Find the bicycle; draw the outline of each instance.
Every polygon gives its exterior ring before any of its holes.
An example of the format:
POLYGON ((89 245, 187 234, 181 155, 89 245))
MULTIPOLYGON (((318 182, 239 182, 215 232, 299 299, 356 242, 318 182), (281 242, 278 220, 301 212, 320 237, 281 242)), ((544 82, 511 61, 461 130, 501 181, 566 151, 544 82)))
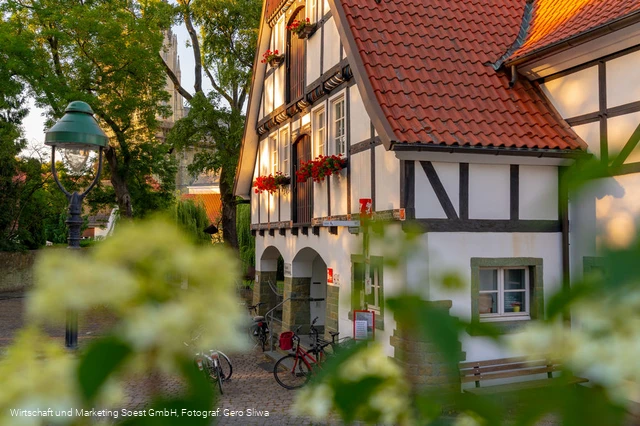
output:
POLYGON ((254 347, 260 345, 263 352, 265 351, 267 345, 268 339, 269 329, 265 320, 265 316, 257 315, 258 311, 257 312, 258 307, 264 304, 263 302, 260 302, 255 305, 248 306, 249 313, 251 317, 253 322, 249 327, 248 332, 250 338, 254 343, 254 347))
MULTIPOLYGON (((221 394, 223 394, 223 387, 222 383, 230 380, 233 372, 232 363, 227 355, 220 351, 210 350, 208 355, 204 352, 195 352, 194 362, 196 366, 207 378, 211 382, 217 384, 221 394)), ((200 336, 200 333, 190 339, 193 344, 200 336)), ((192 346, 187 343, 183 342, 188 347, 192 346)))
POLYGON ((273 372, 276 382, 283 387, 290 390, 302 387, 310 380, 314 365, 320 368, 324 359, 325 353, 324 349, 328 346, 336 344, 335 338, 339 333, 335 332, 331 332, 332 338, 332 342, 321 341, 318 336, 318 332, 315 328, 314 325, 318 318, 316 317, 312 322, 310 330, 310 334, 315 338, 309 351, 305 351, 300 345, 300 338, 297 334, 300 328, 300 326, 294 331, 283 332, 280 336, 280 348, 284 350, 293 350, 294 353, 287 354, 278 360, 274 366, 273 372))

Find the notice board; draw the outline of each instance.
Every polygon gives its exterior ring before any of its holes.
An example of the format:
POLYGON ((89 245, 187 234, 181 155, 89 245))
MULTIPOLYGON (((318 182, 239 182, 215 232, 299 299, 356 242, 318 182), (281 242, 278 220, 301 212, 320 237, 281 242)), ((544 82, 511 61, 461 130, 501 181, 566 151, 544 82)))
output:
POLYGON ((353 336, 354 340, 374 340, 375 336, 375 311, 359 310, 353 310, 353 336))

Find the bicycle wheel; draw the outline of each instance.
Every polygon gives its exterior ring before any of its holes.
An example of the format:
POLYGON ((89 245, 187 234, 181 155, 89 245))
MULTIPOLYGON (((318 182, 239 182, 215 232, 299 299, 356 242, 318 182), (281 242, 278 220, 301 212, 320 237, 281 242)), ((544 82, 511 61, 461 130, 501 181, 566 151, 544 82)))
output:
POLYGON ((262 327, 259 330, 259 340, 263 353, 266 349, 267 343, 267 335, 262 327))
POLYGON ((223 379, 223 374, 221 366, 219 360, 214 360, 215 367, 217 371, 216 376, 217 374, 217 379, 218 385, 220 392, 221 396, 223 393, 223 389, 222 385, 223 379))
POLYGON ((275 379, 281 386, 287 389, 295 389, 303 386, 311 379, 311 371, 308 365, 300 358, 293 354, 290 354, 283 357, 276 362, 273 370, 275 379))
POLYGON ((221 368, 223 376, 223 380, 226 381, 230 380, 233 370, 232 364, 229 358, 226 354, 223 353, 218 351, 219 356, 218 361, 219 359, 219 364, 221 368))

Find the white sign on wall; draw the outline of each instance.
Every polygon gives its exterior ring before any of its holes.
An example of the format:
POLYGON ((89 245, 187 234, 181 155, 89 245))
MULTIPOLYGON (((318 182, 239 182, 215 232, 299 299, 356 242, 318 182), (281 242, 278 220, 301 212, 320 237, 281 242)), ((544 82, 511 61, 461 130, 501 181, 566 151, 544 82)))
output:
POLYGON ((287 277, 291 277, 292 275, 292 264, 290 263, 284 263, 284 276, 287 277))

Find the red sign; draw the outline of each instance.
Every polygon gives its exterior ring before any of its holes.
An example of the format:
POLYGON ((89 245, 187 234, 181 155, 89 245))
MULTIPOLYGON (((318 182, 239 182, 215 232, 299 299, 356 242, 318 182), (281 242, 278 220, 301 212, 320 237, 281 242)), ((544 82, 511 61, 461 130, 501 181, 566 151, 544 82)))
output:
POLYGON ((333 269, 331 268, 327 268, 327 284, 331 284, 331 286, 334 282, 333 277, 333 269))
POLYGON ((372 214, 372 199, 370 198, 361 198, 360 200, 359 198, 360 208, 360 217, 363 218, 371 218, 372 214))

